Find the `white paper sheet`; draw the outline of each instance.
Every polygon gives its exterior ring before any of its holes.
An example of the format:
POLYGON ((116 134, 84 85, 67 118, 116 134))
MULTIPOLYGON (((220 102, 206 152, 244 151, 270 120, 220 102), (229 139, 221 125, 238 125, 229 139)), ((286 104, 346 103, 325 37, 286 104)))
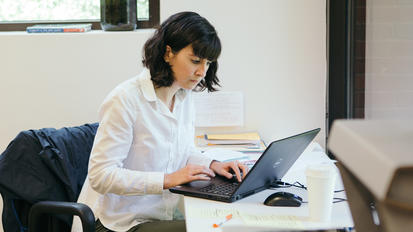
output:
POLYGON ((213 149, 206 150, 203 154, 214 160, 217 160, 222 162, 226 162, 235 160, 248 159, 249 157, 249 155, 241 152, 235 151, 229 149, 217 148, 211 148, 213 149))
POLYGON ((244 105, 243 96, 242 92, 228 92, 218 91, 220 92, 204 93, 194 93, 194 101, 196 109, 196 117, 195 126, 200 127, 243 126, 244 124, 244 105))

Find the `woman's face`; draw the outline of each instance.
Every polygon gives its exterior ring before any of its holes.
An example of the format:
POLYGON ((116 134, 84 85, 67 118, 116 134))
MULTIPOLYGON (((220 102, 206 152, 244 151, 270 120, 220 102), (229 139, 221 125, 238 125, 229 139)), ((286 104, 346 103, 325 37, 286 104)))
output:
POLYGON ((173 85, 175 85, 180 88, 189 89, 189 90, 195 88, 200 81, 204 78, 211 62, 206 59, 202 59, 199 57, 194 55, 192 45, 189 45, 174 54, 170 48, 171 47, 167 46, 165 56, 165 61, 169 63, 173 72, 174 77, 174 81, 173 85))

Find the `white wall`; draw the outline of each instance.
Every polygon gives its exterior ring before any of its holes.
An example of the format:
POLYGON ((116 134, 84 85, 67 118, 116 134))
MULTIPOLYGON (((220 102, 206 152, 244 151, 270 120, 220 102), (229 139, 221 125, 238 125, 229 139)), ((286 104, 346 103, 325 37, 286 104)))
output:
MULTIPOLYGON (((324 146, 325 126, 326 40, 326 29, 325 0, 262 0, 258 1, 236 0, 211 0, 205 1, 183 0, 161 0, 161 21, 173 13, 186 10, 197 11, 215 25, 223 44, 219 73, 223 90, 244 92, 246 113, 244 130, 258 130, 266 142, 317 127, 321 127, 322 131, 316 140, 324 146)), ((76 125, 97 120, 96 112, 105 95, 118 83, 138 73, 142 67, 140 63, 141 47, 152 31, 144 30, 135 32, 95 32, 82 34, 46 35, 30 35, 23 33, 0 33, 0 132, 0 151, 4 150, 10 140, 16 136, 19 131, 31 128, 54 127, 76 125)))
POLYGON ((0 59, 0 108, 1 112, 0 131, 0 150, 3 151, 10 140, 16 136, 19 131, 32 128, 59 127, 97 121, 97 110, 103 99, 110 90, 120 82, 139 73, 142 67, 141 62, 141 47, 153 30, 145 30, 136 32, 95 32, 83 34, 27 34, 22 32, 0 34, 0 44, 1 48, 0 59))
MULTIPOLYGON (((223 90, 244 91, 246 103, 245 130, 258 130, 267 141, 315 127, 324 128, 325 104, 326 53, 325 28, 325 0, 312 1, 290 0, 279 1, 263 0, 252 3, 246 0, 215 0, 203 1, 181 0, 163 0, 161 4, 161 21, 174 12, 186 10, 196 11, 210 20, 215 26, 222 40, 223 50, 220 60, 219 75, 222 81, 223 90)), ((59 127, 96 121, 96 111, 104 96, 118 83, 138 73, 141 69, 140 57, 142 45, 153 30, 145 30, 134 32, 97 32, 82 34, 51 34, 1 33, 0 38, 1 51, 0 56, 0 108, 1 112, 0 131, 0 150, 3 151, 8 143, 19 131, 30 128, 59 127)), ((324 146, 324 129, 317 139, 324 146)))
MULTIPOLYGON (((22 130, 46 127, 63 127, 97 121, 97 110, 103 99, 110 90, 120 82, 139 73, 142 68, 141 61, 141 47, 154 30, 144 30, 136 32, 110 33, 97 32, 82 34, 41 34, 29 35, 23 32, 7 33, 0 33, 0 152, 3 152, 9 142, 22 130)), ((0 211, 2 208, 2 200, 0 200, 0 211)), ((0 219, 0 232, 2 228, 0 219)))
POLYGON ((205 1, 183 0, 161 0, 161 19, 163 20, 173 13, 186 10, 195 11, 208 19, 215 27, 223 43, 223 51, 220 60, 219 76, 222 81, 223 90, 243 91, 245 98, 245 130, 258 130, 266 142, 274 139, 283 137, 318 127, 324 129, 317 138, 318 142, 324 146, 325 128, 324 124, 325 112, 326 54, 326 12, 325 0, 304 1, 300 0, 262 0, 258 1, 240 0, 213 0, 205 1))

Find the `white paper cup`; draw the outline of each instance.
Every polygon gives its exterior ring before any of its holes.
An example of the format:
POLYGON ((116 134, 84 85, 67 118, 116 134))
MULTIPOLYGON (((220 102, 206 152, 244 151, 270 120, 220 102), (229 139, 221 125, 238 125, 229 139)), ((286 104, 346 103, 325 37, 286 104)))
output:
POLYGON ((320 164, 318 165, 314 165, 308 166, 306 170, 307 184, 308 195, 309 213, 310 220, 322 222, 326 222, 330 221, 333 201, 333 197, 335 184, 336 180, 337 172, 333 164, 320 164))

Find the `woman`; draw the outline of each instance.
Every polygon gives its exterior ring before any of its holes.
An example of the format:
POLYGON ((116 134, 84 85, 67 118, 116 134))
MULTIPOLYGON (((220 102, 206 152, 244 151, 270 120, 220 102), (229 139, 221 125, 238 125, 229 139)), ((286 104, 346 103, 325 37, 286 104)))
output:
MULTIPOLYGON (((219 81, 216 75, 218 65, 217 60, 221 51, 221 44, 214 27, 204 18, 193 12, 184 12, 173 15, 166 20, 144 46, 143 64, 146 68, 140 75, 124 82, 115 88, 106 98, 100 108, 100 124, 95 139, 89 163, 89 172, 78 201, 90 206, 98 219, 95 231, 185 231, 184 221, 176 221, 179 215, 176 211, 178 196, 169 192, 169 188, 196 180, 207 180, 217 174, 232 178, 230 171, 235 173, 239 181, 241 181, 240 171, 247 172, 247 168, 237 162, 222 163, 209 159, 196 150, 193 143, 194 133, 194 108, 191 95, 193 89, 215 91, 219 81)), ((78 221, 73 224, 79 226, 78 221)))

